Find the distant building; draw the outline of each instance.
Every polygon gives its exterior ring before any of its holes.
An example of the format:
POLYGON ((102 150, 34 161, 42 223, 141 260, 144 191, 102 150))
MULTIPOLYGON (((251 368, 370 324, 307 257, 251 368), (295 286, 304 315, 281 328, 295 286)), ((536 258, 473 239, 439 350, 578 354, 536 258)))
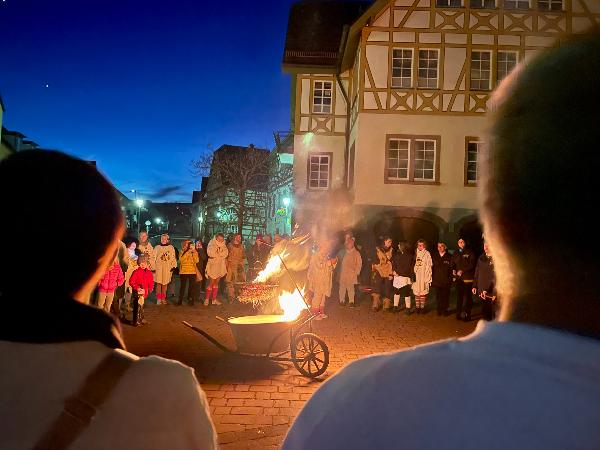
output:
POLYGON ((324 221, 335 227, 353 226, 372 236, 388 235, 413 241, 422 236, 432 243, 441 238, 452 242, 460 235, 482 240, 477 214, 477 199, 480 150, 484 144, 486 113, 490 107, 491 92, 516 65, 573 34, 581 33, 600 22, 600 0, 381 0, 366 2, 328 1, 299 2, 291 6, 283 60, 283 69, 292 75, 291 103, 293 108, 295 213, 300 222, 324 221))
POLYGON ((193 191, 192 195, 191 218, 192 236, 202 239, 205 239, 204 227, 204 223, 206 216, 205 200, 209 177, 202 177, 200 191, 193 191))
POLYGON ((275 140, 275 146, 272 152, 276 156, 271 167, 269 196, 268 201, 266 228, 267 233, 273 235, 277 233, 281 235, 286 234, 291 235, 292 231, 292 214, 294 198, 293 191, 294 136, 292 132, 277 132, 274 134, 275 140))
POLYGON ((214 152, 203 201, 203 216, 202 232, 204 239, 209 239, 217 233, 231 234, 238 233, 239 225, 239 213, 243 210, 243 226, 240 231, 244 239, 249 240, 253 239, 257 234, 266 232, 268 197, 268 182, 269 170, 267 157, 270 153, 268 149, 260 149, 251 145, 247 147, 231 145, 223 145, 214 152), (240 186, 235 174, 243 174, 245 169, 252 170, 254 176, 248 177, 248 186, 242 193, 238 190, 240 186), (251 169, 243 167, 248 158, 261 162, 261 167, 251 169), (240 193, 244 197, 243 208, 240 208, 240 193), (245 152, 253 152, 250 156, 245 152))

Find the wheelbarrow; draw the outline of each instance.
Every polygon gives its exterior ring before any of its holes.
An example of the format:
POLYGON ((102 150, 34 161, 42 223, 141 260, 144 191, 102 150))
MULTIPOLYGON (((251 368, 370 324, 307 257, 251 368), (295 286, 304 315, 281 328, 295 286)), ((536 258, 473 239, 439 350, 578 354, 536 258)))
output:
POLYGON ((305 310, 296 320, 291 321, 287 320, 281 315, 263 315, 232 317, 225 319, 217 316, 216 319, 228 324, 230 328, 237 345, 236 349, 231 349, 203 330, 185 321, 183 324, 201 335, 218 348, 226 353, 248 358, 263 359, 281 362, 291 362, 302 375, 309 378, 316 378, 325 372, 329 364, 329 350, 324 340, 312 332, 312 321, 316 316, 305 310))

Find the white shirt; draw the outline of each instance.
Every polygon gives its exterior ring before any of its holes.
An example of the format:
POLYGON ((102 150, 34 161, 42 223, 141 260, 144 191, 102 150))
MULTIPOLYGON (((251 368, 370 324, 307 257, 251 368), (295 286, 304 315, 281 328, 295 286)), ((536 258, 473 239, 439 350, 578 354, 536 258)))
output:
POLYGON ((510 322, 480 322, 474 333, 464 339, 444 341, 394 353, 375 355, 350 364, 322 386, 304 407, 288 434, 283 449, 371 450, 382 449, 511 449, 600 449, 600 341, 541 327, 510 322))
MULTIPOLYGON (((130 355, 136 360, 125 373, 92 422, 69 448, 69 450, 131 449, 156 450, 216 449, 216 435, 209 414, 206 398, 190 368, 180 363, 153 356, 140 358, 130 355)), ((2 363, 0 380, 0 450, 19 450, 30 449, 48 429, 63 408, 64 399, 76 393, 86 377, 111 350, 99 342, 89 341, 54 344, 34 344, 0 341, 0 356, 2 363)))

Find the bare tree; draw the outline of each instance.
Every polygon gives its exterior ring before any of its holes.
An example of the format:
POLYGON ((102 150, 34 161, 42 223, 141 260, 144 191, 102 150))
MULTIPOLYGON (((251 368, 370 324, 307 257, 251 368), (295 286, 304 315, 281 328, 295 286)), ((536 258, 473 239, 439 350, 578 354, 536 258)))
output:
POLYGON ((199 159, 192 161, 192 169, 195 174, 201 176, 209 176, 208 192, 212 191, 221 198, 221 207, 232 211, 237 220, 237 232, 241 234, 244 227, 249 221, 253 223, 260 214, 260 209, 266 210, 266 199, 270 193, 289 182, 292 177, 292 167, 285 164, 280 164, 277 153, 250 145, 246 147, 223 146, 212 153, 203 156, 199 159))

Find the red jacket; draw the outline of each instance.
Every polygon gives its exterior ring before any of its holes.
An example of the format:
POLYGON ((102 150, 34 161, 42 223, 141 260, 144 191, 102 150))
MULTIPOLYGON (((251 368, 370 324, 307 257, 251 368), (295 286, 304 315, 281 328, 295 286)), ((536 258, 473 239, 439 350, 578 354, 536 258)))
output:
POLYGON ((153 289, 154 285, 154 280, 152 272, 148 269, 143 269, 140 267, 133 272, 129 281, 130 286, 136 291, 140 288, 143 288, 145 292, 144 298, 147 298, 149 294, 153 289))
POLYGON ((117 286, 121 286, 124 282, 124 275, 120 265, 117 261, 111 268, 107 270, 103 277, 98 284, 100 292, 106 293, 110 293, 114 292, 117 286))

